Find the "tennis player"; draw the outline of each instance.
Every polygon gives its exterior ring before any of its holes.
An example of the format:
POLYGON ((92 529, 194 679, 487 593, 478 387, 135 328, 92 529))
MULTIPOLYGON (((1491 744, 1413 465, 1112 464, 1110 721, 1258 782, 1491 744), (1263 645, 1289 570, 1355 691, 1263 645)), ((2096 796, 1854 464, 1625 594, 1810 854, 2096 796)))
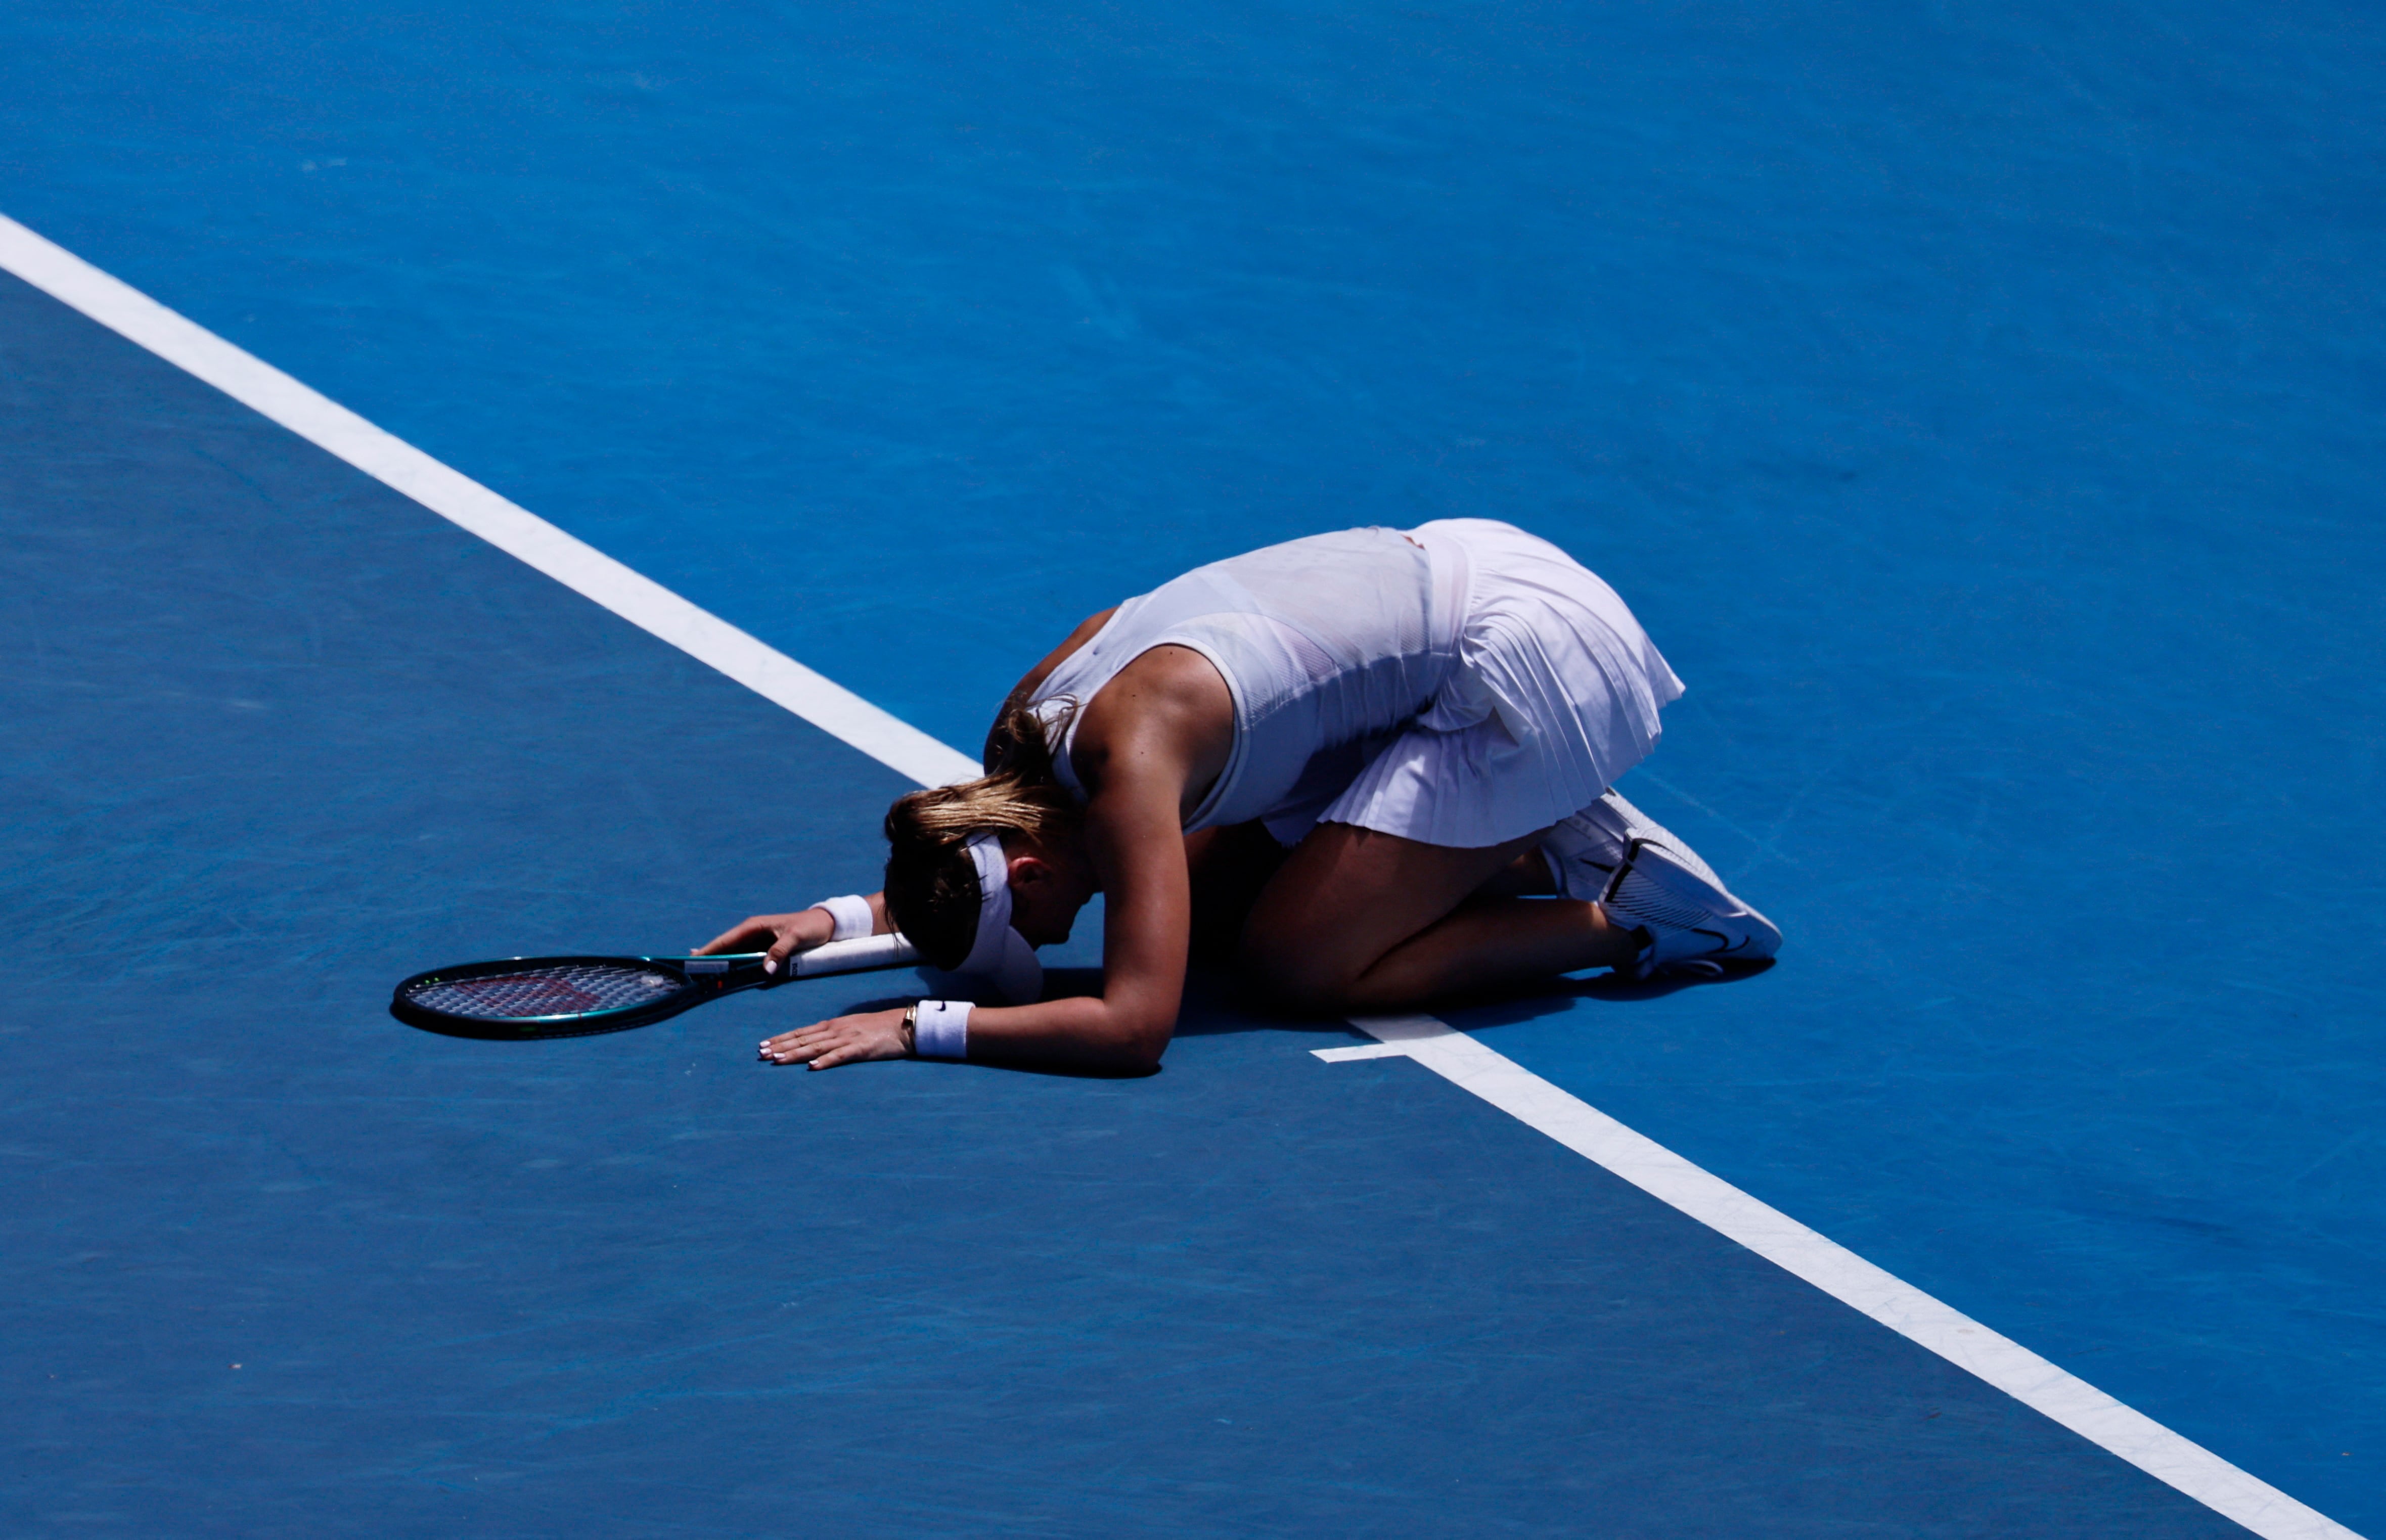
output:
POLYGON ((1213 945, 1250 983, 1291 1008, 1333 1014, 1397 1011, 1448 995, 1605 966, 1628 976, 1702 971, 1772 957, 1781 937, 1686 845, 1611 790, 1659 739, 1659 713, 1684 687, 1615 592, 1553 545, 1500 521, 1459 520, 1315 535, 1206 566, 1087 620, 1019 682, 988 734, 983 778, 903 795, 888 812, 885 890, 742 921, 704 950, 768 952, 774 967, 803 947, 900 929, 928 962, 977 982, 974 996, 839 1017, 770 1038, 761 1058, 820 1068, 917 1056, 1131 1071, 1155 1068, 1173 1034, 1190 953, 1213 945), (1106 898, 1102 994, 1045 1001, 1034 947, 1062 942, 1095 893, 1106 898))

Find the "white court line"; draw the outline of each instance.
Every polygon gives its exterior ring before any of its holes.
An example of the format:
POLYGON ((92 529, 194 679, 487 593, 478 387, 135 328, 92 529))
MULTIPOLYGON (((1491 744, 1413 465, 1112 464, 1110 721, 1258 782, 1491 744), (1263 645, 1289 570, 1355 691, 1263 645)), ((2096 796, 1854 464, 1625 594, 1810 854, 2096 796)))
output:
POLYGON ((1371 1058, 1370 1047, 1394 1050, 1490 1103, 1621 1178, 2267 1540, 2361 1540, 2351 1531, 1613 1119, 1476 1039, 1430 1016, 1353 1018, 1377 1044, 1313 1051, 1321 1058, 1371 1058))
POLYGON ((1327 1062, 1344 1062, 1373 1058, 1408 1056, 1404 1045, 1393 1043, 1378 1043, 1311 1050, 1314 1057, 1327 1062))
POLYGON ((515 557, 923 785, 945 783, 981 773, 974 761, 422 452, 1 214, 0 267, 515 557))
MULTIPOLYGON (((1312 1051, 1329 1062, 1398 1055, 1412 1058, 1763 1257, 2268 1540, 2361 1540, 2358 1535, 1644 1137, 1475 1040, 1427 1016, 1357 1020, 1377 1044, 1312 1051)), ((509 501, 2 215, 0 267, 607 608, 923 785, 974 776, 977 763, 509 501)))

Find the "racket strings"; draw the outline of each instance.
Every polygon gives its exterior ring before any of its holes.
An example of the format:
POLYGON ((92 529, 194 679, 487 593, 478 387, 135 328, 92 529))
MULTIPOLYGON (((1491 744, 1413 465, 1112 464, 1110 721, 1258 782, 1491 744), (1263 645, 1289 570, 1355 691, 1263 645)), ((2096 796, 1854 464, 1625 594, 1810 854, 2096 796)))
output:
POLYGON ((672 973, 622 964, 583 963, 550 966, 484 977, 431 980, 408 991, 407 998, 417 1006, 451 1016, 490 1020, 507 1020, 590 1014, 624 1009, 653 1003, 684 987, 682 980, 672 973))

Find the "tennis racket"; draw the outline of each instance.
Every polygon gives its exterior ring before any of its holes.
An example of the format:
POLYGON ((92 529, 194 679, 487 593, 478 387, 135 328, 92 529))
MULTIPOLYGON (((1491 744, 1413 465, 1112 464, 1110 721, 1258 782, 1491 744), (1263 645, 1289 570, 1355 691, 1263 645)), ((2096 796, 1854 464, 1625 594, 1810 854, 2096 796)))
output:
POLYGON ((556 957, 472 963, 420 973, 396 986, 390 1008, 393 1017, 414 1027, 451 1036, 512 1041, 599 1034, 647 1025, 728 995, 792 979, 906 966, 918 961, 917 950, 899 933, 830 943, 792 955, 777 975, 763 972, 763 953, 674 958, 556 957))

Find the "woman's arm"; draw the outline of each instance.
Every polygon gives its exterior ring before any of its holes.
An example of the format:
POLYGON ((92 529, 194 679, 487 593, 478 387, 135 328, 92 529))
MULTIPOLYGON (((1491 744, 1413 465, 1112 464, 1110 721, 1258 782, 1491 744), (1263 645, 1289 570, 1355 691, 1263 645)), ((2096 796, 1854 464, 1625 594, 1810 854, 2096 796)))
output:
MULTIPOLYGON (((1173 1033, 1183 988, 1190 925, 1190 888, 1174 795, 1135 796, 1121 786, 1088 808, 1088 832, 1106 894, 1103 993, 1013 1007, 973 1008, 967 1026, 967 1058, 973 1061, 1130 1073, 1155 1070, 1173 1033)), ((852 1062, 908 1057, 913 1048, 903 1033, 903 1010, 897 1008, 835 1018, 765 1040, 759 1053, 767 1061, 824 1069, 852 1062)))
MULTIPOLYGON (((1181 819, 1223 769, 1233 738, 1232 699, 1214 666, 1189 649, 1163 646, 1137 659, 1098 695, 1081 721, 1073 757, 1090 792, 1084 837, 1106 901, 1103 994, 972 1012, 968 1027, 968 1056, 972 1060, 1136 1072, 1156 1068, 1174 1030, 1182 997, 1192 904, 1181 819)), ((907 1055, 898 1009, 838 1018, 773 1038, 760 1045, 764 1059, 821 1067, 907 1055)))
POLYGON ((1163 762, 1112 772, 1086 808, 1088 847, 1105 895, 1103 994, 972 1012, 968 1029, 968 1058, 986 1062, 1053 1065, 1141 1073, 1156 1069, 1173 1033, 1181 1002, 1190 931, 1190 884, 1177 807, 1177 780, 1163 762))
MULTIPOLYGON (((833 923, 824 910, 810 908, 788 914, 751 916, 695 952, 696 956, 769 949, 773 964, 782 963, 790 953, 824 944, 833 935, 833 923)), ((1006 700, 1005 714, 1012 703, 1025 700, 1059 665, 1098 633, 1116 611, 1115 605, 1085 620, 1019 682, 1006 700)), ((883 892, 869 895, 874 934, 887 934, 895 929, 886 913, 883 892)))
MULTIPOLYGON (((826 944, 834 935, 835 921, 825 909, 816 907, 787 914, 751 916, 692 953, 697 956, 767 951, 771 970, 775 972, 790 954, 826 944)), ((882 892, 866 895, 873 919, 872 934, 890 934, 894 930, 882 892)))

